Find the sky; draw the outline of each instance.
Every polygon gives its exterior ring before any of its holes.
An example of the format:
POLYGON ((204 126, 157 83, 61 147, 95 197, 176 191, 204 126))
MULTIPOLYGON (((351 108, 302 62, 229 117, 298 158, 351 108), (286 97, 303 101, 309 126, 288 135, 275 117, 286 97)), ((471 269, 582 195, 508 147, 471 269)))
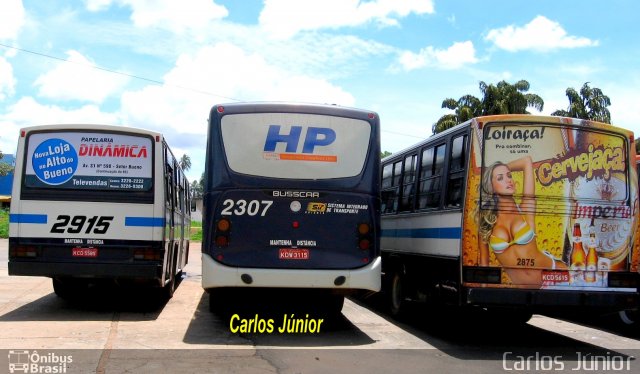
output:
POLYGON ((542 112, 530 108, 533 114, 547 114, 568 107, 567 88, 579 89, 587 82, 610 96, 612 124, 640 132, 640 39, 636 28, 640 2, 635 0, 527 0, 235 0, 0 0, 0 152, 14 154, 20 127, 61 123, 99 123, 145 128, 162 132, 176 156, 189 155, 193 164, 187 175, 190 180, 199 179, 203 171, 208 113, 214 104, 244 101, 287 101, 335 104, 378 112, 381 122, 381 146, 384 151, 397 152, 431 136, 432 124, 450 111, 441 107, 443 100, 470 94, 480 98, 479 83, 495 84, 504 79, 511 84, 523 79, 530 83, 530 91, 545 100, 542 112))

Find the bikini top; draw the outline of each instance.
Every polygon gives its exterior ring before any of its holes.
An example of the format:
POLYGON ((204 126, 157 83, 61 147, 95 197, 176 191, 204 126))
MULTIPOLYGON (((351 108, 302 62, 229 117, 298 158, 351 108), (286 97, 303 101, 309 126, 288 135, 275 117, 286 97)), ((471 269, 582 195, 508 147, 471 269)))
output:
POLYGON ((495 254, 499 254, 503 253, 506 249, 515 244, 522 245, 530 243, 533 239, 535 235, 534 231, 529 225, 523 217, 522 217, 524 224, 516 232, 512 241, 507 241, 501 238, 491 235, 489 239, 489 245, 495 254))

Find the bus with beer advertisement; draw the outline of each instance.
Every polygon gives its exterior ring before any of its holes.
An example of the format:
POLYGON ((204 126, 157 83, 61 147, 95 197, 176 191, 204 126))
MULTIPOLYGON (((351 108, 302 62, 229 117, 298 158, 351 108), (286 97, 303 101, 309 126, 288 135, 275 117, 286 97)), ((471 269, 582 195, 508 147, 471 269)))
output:
POLYGON ((534 311, 576 307, 613 312, 638 306, 638 264, 640 249, 637 238, 638 216, 638 176, 635 165, 635 146, 632 132, 603 123, 560 117, 528 115, 499 115, 474 118, 382 160, 381 246, 384 278, 383 284, 393 314, 401 313, 408 300, 420 300, 464 306, 475 306, 506 313, 511 319, 528 320, 534 311))

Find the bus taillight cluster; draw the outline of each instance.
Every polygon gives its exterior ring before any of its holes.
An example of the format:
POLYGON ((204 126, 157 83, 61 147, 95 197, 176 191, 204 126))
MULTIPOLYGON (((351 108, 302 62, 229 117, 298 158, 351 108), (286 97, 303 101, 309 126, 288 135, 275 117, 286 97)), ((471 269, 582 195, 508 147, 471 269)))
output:
POLYGON ((230 232, 231 224, 230 220, 226 218, 220 218, 216 223, 215 238, 215 242, 216 246, 221 247, 225 247, 229 245, 229 236, 230 232))
POLYGON ((358 247, 362 250, 367 250, 370 248, 371 244, 371 238, 370 234, 371 230, 370 225, 367 223, 360 223, 357 228, 358 232, 358 247))

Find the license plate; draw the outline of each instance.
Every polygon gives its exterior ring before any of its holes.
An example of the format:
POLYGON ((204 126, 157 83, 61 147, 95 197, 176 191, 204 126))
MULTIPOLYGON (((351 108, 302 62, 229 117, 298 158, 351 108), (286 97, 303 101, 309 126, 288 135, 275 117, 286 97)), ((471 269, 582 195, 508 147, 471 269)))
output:
POLYGON ((91 247, 89 248, 73 248, 72 251, 72 256, 75 257, 79 257, 94 258, 98 256, 98 249, 96 248, 91 247))
POLYGON ((310 253, 308 249, 300 249, 284 248, 279 249, 279 259, 284 260, 308 260, 310 253))

